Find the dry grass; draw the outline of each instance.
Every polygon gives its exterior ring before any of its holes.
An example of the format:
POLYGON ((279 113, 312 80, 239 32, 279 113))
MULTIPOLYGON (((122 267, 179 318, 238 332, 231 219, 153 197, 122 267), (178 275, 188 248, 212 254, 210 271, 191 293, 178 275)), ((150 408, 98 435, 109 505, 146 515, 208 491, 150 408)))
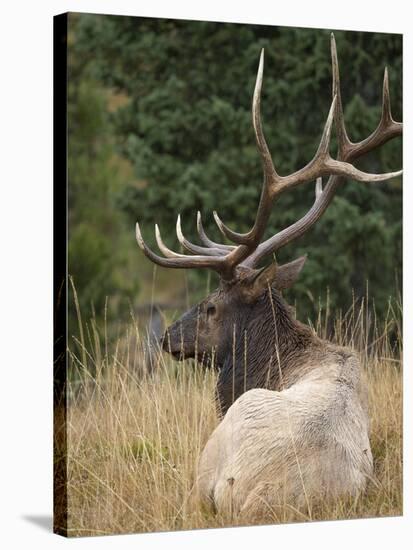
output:
MULTIPOLYGON (((218 527, 238 524, 237 519, 215 515, 202 509, 193 488, 197 459, 207 439, 218 422, 214 405, 215 373, 204 371, 196 365, 175 363, 167 356, 160 356, 156 370, 150 375, 141 368, 143 360, 137 327, 133 324, 130 331, 130 346, 119 346, 110 354, 104 346, 100 347, 95 326, 91 327, 91 345, 79 341, 70 354, 75 379, 69 386, 68 437, 68 535, 73 536, 218 527)), ((375 473, 365 493, 357 498, 326 503, 313 502, 309 508, 296 510, 286 504, 282 509, 270 510, 255 522, 266 523, 401 515, 402 511, 402 387, 399 313, 390 308, 382 330, 365 313, 365 308, 353 308, 346 316, 337 319, 334 325, 334 339, 358 349, 361 353, 364 374, 369 392, 372 450, 375 463, 375 473)), ((321 312, 315 329, 321 335, 327 332, 327 316, 321 312)))

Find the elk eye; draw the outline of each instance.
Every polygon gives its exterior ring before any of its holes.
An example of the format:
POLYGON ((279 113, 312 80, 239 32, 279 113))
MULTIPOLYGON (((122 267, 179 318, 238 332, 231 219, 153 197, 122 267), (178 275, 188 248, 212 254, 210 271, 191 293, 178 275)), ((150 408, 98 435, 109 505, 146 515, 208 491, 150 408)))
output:
POLYGON ((213 304, 209 304, 207 307, 206 314, 207 312, 207 317, 209 318, 215 314, 216 312, 216 308, 213 304))

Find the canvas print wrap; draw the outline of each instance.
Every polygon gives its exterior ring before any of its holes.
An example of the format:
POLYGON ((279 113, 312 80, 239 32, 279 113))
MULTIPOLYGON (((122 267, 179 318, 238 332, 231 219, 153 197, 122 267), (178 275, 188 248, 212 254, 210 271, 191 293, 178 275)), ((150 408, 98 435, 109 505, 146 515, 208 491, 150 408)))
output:
POLYGON ((70 13, 55 18, 55 531, 66 537, 401 515, 402 511, 402 303, 401 295, 402 168, 402 36, 390 34, 70 13))

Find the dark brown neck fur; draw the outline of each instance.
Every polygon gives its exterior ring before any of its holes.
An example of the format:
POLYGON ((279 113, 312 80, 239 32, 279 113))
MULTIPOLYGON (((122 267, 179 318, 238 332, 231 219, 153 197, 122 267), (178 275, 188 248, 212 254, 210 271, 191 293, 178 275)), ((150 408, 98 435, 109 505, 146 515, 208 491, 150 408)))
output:
POLYGON ((235 399, 248 389, 257 388, 265 388, 279 390, 300 376, 300 368, 315 349, 320 347, 321 342, 308 326, 301 323, 294 318, 292 309, 283 299, 278 291, 273 290, 270 296, 267 292, 252 305, 246 306, 244 310, 240 312, 235 331, 235 341, 229 342, 228 347, 223 355, 217 387, 217 395, 223 415, 235 399))

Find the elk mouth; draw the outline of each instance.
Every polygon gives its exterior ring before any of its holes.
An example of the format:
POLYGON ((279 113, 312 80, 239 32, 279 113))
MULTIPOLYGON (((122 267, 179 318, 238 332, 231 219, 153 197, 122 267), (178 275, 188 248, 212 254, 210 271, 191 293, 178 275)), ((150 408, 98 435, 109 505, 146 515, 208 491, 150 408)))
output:
POLYGON ((172 356, 175 361, 182 361, 188 358, 188 356, 186 355, 181 347, 176 349, 171 349, 168 343, 164 340, 162 345, 161 346, 162 350, 166 352, 172 356))
POLYGON ((161 349, 166 352, 172 356, 175 361, 182 362, 188 359, 196 359, 200 365, 202 365, 207 368, 213 367, 218 368, 217 360, 213 361, 212 358, 212 354, 207 352, 199 353, 190 353, 186 352, 186 354, 182 348, 175 349, 171 349, 168 344, 166 344, 164 339, 161 349))

